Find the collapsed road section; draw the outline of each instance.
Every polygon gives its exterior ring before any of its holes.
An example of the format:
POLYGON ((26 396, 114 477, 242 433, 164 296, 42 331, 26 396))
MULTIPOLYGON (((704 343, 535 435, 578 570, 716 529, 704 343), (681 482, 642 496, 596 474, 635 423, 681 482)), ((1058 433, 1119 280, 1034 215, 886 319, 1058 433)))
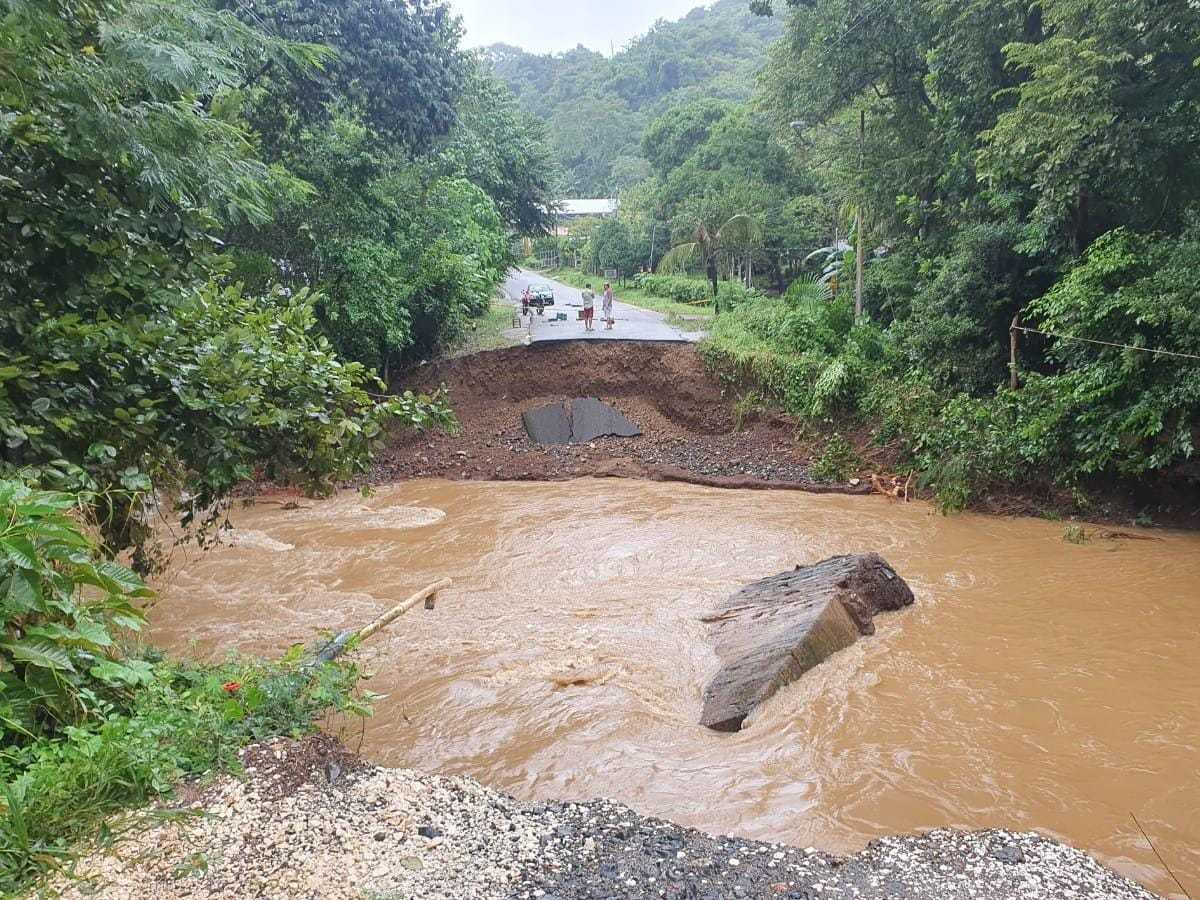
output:
POLYGON ((527 433, 532 441, 540 445, 589 443, 603 437, 635 437, 641 435, 641 430, 613 407, 594 398, 583 398, 548 405, 523 412, 522 419, 527 433))

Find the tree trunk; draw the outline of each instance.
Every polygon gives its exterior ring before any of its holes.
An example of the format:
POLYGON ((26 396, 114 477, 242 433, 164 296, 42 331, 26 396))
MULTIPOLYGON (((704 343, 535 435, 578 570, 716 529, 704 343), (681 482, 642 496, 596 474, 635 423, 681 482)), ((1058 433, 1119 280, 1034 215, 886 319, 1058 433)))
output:
POLYGON ((776 292, 782 295, 786 291, 786 286, 784 282, 783 263, 779 256, 774 256, 771 265, 771 280, 775 288, 776 292))
POLYGON ((714 314, 719 315, 720 309, 718 295, 718 273, 716 255, 712 254, 707 257, 706 264, 706 273, 711 286, 714 305, 714 314))
POLYGON ((1088 247, 1089 214, 1089 202, 1090 198, 1086 188, 1080 187, 1077 192, 1076 203, 1072 215, 1072 223, 1071 244, 1073 255, 1078 256, 1088 247))
POLYGON ((856 262, 855 285, 855 296, 854 309, 855 323, 861 322, 863 315, 863 291, 864 281, 863 274, 865 263, 865 237, 863 233, 863 220, 860 206, 856 214, 856 262))

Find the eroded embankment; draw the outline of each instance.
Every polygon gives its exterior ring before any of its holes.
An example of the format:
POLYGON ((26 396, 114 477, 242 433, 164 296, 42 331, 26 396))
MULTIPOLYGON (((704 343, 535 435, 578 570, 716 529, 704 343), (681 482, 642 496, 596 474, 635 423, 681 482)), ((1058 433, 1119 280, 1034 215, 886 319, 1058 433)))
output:
POLYGON ((986 897, 990 900, 1090 900, 1152 900, 1153 894, 1100 866, 1084 853, 1035 835, 994 830, 968 833, 940 829, 920 836, 881 839, 854 856, 843 858, 808 849, 708 835, 640 815, 615 802, 521 804, 470 779, 441 777, 364 765, 324 739, 302 743, 283 741, 246 750, 247 781, 225 778, 205 789, 190 806, 195 815, 158 816, 156 824, 76 866, 76 881, 60 880, 51 890, 69 900, 100 895, 117 900, 256 897, 272 900, 389 898, 453 900, 628 898, 729 898, 901 900, 953 900, 986 897))
POLYGON ((426 392, 444 385, 463 430, 457 435, 421 435, 403 438, 384 455, 373 476, 378 482, 418 477, 506 480, 555 480, 592 474, 693 482, 718 487, 782 487, 820 491, 867 492, 865 487, 816 485, 810 476, 807 457, 794 441, 795 424, 776 417, 739 417, 733 399, 707 369, 691 345, 608 342, 576 342, 487 352, 422 368, 396 386, 426 392), (644 434, 635 438, 609 438, 577 446, 537 446, 527 436, 521 422, 522 413, 537 406, 578 397, 596 397, 608 402, 639 426, 644 434))

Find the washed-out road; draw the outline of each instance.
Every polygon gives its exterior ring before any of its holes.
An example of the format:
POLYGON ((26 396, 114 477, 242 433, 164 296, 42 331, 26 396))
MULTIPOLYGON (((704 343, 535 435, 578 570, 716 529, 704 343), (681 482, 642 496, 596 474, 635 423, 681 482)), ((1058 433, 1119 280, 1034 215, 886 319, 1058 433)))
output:
POLYGON ((592 285, 596 292, 594 330, 588 333, 578 315, 582 305, 581 290, 528 270, 516 269, 509 273, 504 288, 508 300, 520 309, 523 290, 531 284, 549 284, 555 293, 555 305, 546 308, 543 316, 533 315, 522 320, 522 325, 530 343, 583 340, 608 340, 695 343, 704 336, 699 332, 686 332, 669 324, 661 313, 633 306, 620 301, 620 288, 614 288, 613 314, 616 321, 612 329, 608 331, 600 318, 601 312, 603 279, 599 279, 592 285), (566 313, 566 321, 557 320, 556 313, 566 313))

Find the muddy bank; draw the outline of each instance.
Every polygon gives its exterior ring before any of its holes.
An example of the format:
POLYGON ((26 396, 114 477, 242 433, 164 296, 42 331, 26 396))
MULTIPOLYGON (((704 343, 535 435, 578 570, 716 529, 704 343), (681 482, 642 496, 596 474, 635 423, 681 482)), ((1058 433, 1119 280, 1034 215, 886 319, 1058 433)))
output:
POLYGON ((281 741, 245 751, 246 781, 225 778, 195 794, 189 806, 173 815, 141 816, 141 826, 113 849, 84 859, 75 869, 76 881, 61 880, 50 889, 62 897, 153 898, 420 898, 426 900, 641 898, 724 900, 731 898, 875 898, 1029 900, 1069 897, 1114 900, 1152 900, 1153 894, 1109 871, 1083 853, 1034 834, 938 830, 919 836, 881 839, 850 858, 770 843, 715 837, 644 816, 612 801, 524 805, 466 778, 445 778, 365 765, 322 737, 304 743, 281 741))
POLYGON ((559 480, 590 475, 685 481, 721 487, 774 487, 834 489, 813 484, 806 455, 794 440, 795 424, 778 417, 739 418, 732 398, 704 366, 694 348, 685 345, 637 343, 569 343, 494 351, 423 367, 393 387, 429 392, 444 384, 463 430, 457 435, 424 435, 402 438, 382 455, 373 476, 377 483, 424 476, 464 480, 559 480), (521 416, 527 410, 577 397, 595 397, 611 404, 644 432, 633 438, 607 438, 575 446, 538 446, 526 435, 521 416))
MULTIPOLYGON (((426 476, 464 480, 559 480, 594 475, 686 482, 720 488, 801 490, 822 493, 876 493, 913 498, 920 492, 916 481, 903 479, 903 463, 895 442, 880 444, 870 423, 855 421, 827 422, 822 427, 802 427, 784 415, 759 406, 739 408, 740 389, 729 387, 707 370, 694 345, 596 342, 508 348, 445 361, 419 368, 393 384, 393 388, 430 391, 444 385, 462 425, 461 435, 404 436, 382 455, 369 480, 379 483, 426 476), (610 403, 643 430, 638 438, 600 440, 581 446, 539 447, 527 438, 520 415, 530 408, 577 397, 596 397, 610 403), (850 484, 822 484, 813 475, 814 465, 835 432, 853 447, 857 470, 850 484)), ((1097 523, 1125 526, 1132 522, 1200 529, 1198 489, 1185 478, 1165 476, 1153 486, 1106 483, 1089 484, 1084 495, 1053 484, 1030 481, 997 485, 971 500, 972 510, 997 515, 1022 515, 1055 518, 1078 517, 1097 523)))

